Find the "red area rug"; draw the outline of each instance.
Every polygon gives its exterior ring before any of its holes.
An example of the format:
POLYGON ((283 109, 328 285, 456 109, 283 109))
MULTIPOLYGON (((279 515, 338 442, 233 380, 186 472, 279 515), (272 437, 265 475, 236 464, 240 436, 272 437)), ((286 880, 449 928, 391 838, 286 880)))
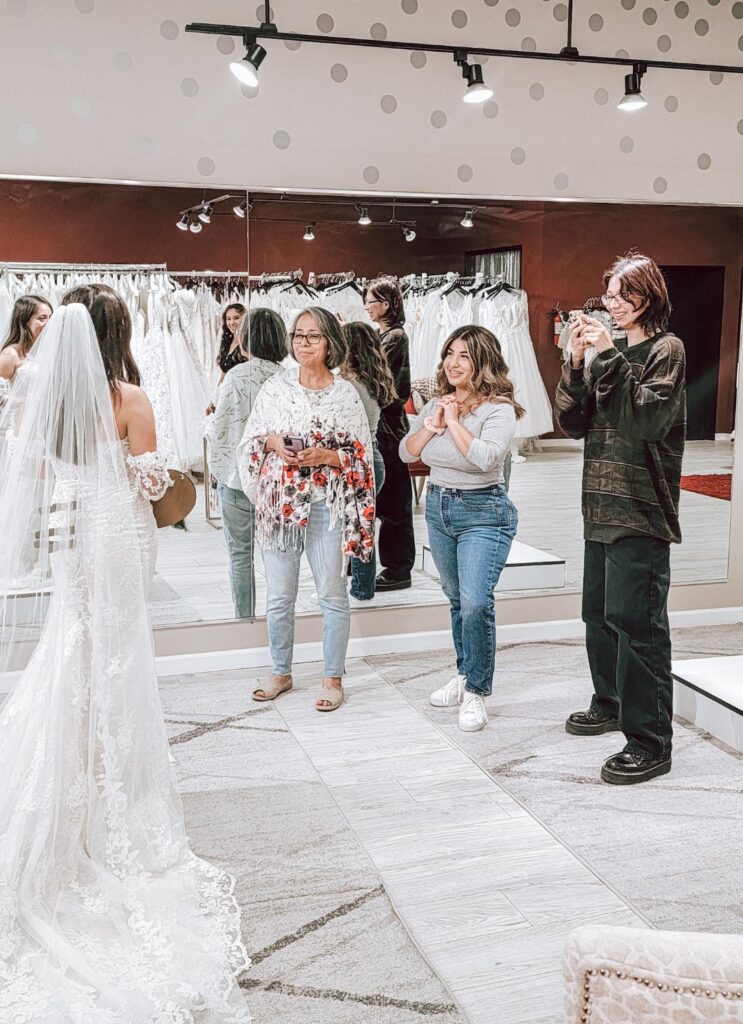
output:
POLYGON ((681 477, 681 489, 729 501, 731 497, 731 488, 732 474, 717 474, 689 475, 681 477))

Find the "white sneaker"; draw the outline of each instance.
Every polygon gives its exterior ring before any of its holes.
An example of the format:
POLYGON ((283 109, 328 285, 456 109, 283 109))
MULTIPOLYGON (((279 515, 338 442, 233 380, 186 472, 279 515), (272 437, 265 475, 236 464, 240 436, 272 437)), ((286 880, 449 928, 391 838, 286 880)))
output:
POLYGON ((465 692, 464 697, 459 713, 458 723, 460 730, 467 732, 472 732, 482 730, 488 722, 487 714, 483 698, 477 694, 465 692))
POLYGON ((463 675, 457 675, 450 680, 446 685, 430 694, 429 699, 430 704, 436 707, 452 707, 461 704, 463 699, 466 680, 463 675))

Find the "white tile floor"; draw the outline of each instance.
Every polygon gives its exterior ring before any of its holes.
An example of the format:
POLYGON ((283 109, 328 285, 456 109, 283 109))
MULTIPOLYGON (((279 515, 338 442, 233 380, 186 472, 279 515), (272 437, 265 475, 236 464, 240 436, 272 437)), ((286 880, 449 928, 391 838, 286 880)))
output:
MULTIPOLYGON (((188 522, 188 533, 173 529, 159 531, 158 577, 153 590, 152 617, 155 625, 233 617, 225 544, 219 524, 209 525, 204 514, 203 490, 200 486, 198 503, 188 522)), ((578 450, 549 449, 529 454, 525 462, 513 466, 510 493, 519 511, 518 540, 566 560, 565 586, 569 589, 579 589, 582 575, 582 523, 580 507, 582 452, 578 450)), ((672 570, 675 583, 725 579, 727 572, 730 502, 684 491, 681 499, 682 545, 672 547, 672 570)), ((734 447, 731 442, 689 442, 684 457, 685 474, 731 472, 734 447)), ((439 584, 428 575, 416 570, 412 589, 377 595, 374 606, 440 603, 443 599, 439 584)), ((299 612, 317 612, 318 605, 311 599, 314 587, 306 565, 303 570, 297 607, 299 612)), ((427 538, 422 502, 416 509, 415 526, 419 555, 427 538)), ((265 584, 259 564, 257 614, 263 615, 265 607, 265 584)), ((367 601, 357 607, 369 607, 367 601)))

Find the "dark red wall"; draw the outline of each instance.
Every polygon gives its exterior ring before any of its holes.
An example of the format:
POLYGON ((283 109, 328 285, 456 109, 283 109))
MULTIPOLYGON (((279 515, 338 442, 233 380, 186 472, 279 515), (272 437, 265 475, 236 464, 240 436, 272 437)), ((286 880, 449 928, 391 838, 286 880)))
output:
MULTIPOLYGON (((549 391, 555 386, 561 360, 552 343, 552 328, 547 313, 557 303, 568 310, 601 291, 601 273, 616 255, 634 247, 650 253, 661 265, 720 265, 726 268, 716 430, 729 433, 733 424, 743 250, 743 217, 738 209, 637 205, 494 202, 477 211, 473 230, 460 228, 461 212, 428 205, 398 210, 398 216, 416 221, 417 239, 407 244, 398 225, 359 227, 353 199, 343 205, 258 200, 249 221, 249 252, 246 222, 231 214, 231 204, 196 236, 174 228, 180 210, 201 200, 200 190, 137 186, 31 182, 0 182, 0 261, 166 263, 171 270, 250 270, 254 273, 295 269, 319 273, 352 270, 361 276, 463 270, 466 250, 522 245, 522 284, 529 294, 531 330, 542 374, 549 391), (315 221, 316 240, 310 243, 302 241, 304 224, 315 221)), ((390 211, 370 209, 373 219, 389 218, 390 211)))

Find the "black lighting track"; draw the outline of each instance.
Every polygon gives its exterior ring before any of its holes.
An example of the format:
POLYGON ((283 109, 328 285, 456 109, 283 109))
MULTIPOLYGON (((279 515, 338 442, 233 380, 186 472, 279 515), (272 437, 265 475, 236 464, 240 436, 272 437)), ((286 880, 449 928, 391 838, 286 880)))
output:
POLYGON ((186 26, 186 32, 242 37, 246 45, 252 45, 256 40, 263 39, 352 47, 358 47, 448 54, 455 58, 463 52, 470 56, 487 56, 526 60, 550 61, 630 67, 640 64, 647 68, 653 68, 737 74, 743 73, 743 66, 657 60, 634 57, 615 57, 581 54, 572 44, 572 0, 569 5, 567 24, 567 44, 560 52, 530 51, 464 45, 460 42, 455 45, 406 41, 384 40, 319 34, 280 32, 270 20, 270 8, 267 4, 266 20, 257 26, 250 26, 227 24, 191 23, 186 26))

